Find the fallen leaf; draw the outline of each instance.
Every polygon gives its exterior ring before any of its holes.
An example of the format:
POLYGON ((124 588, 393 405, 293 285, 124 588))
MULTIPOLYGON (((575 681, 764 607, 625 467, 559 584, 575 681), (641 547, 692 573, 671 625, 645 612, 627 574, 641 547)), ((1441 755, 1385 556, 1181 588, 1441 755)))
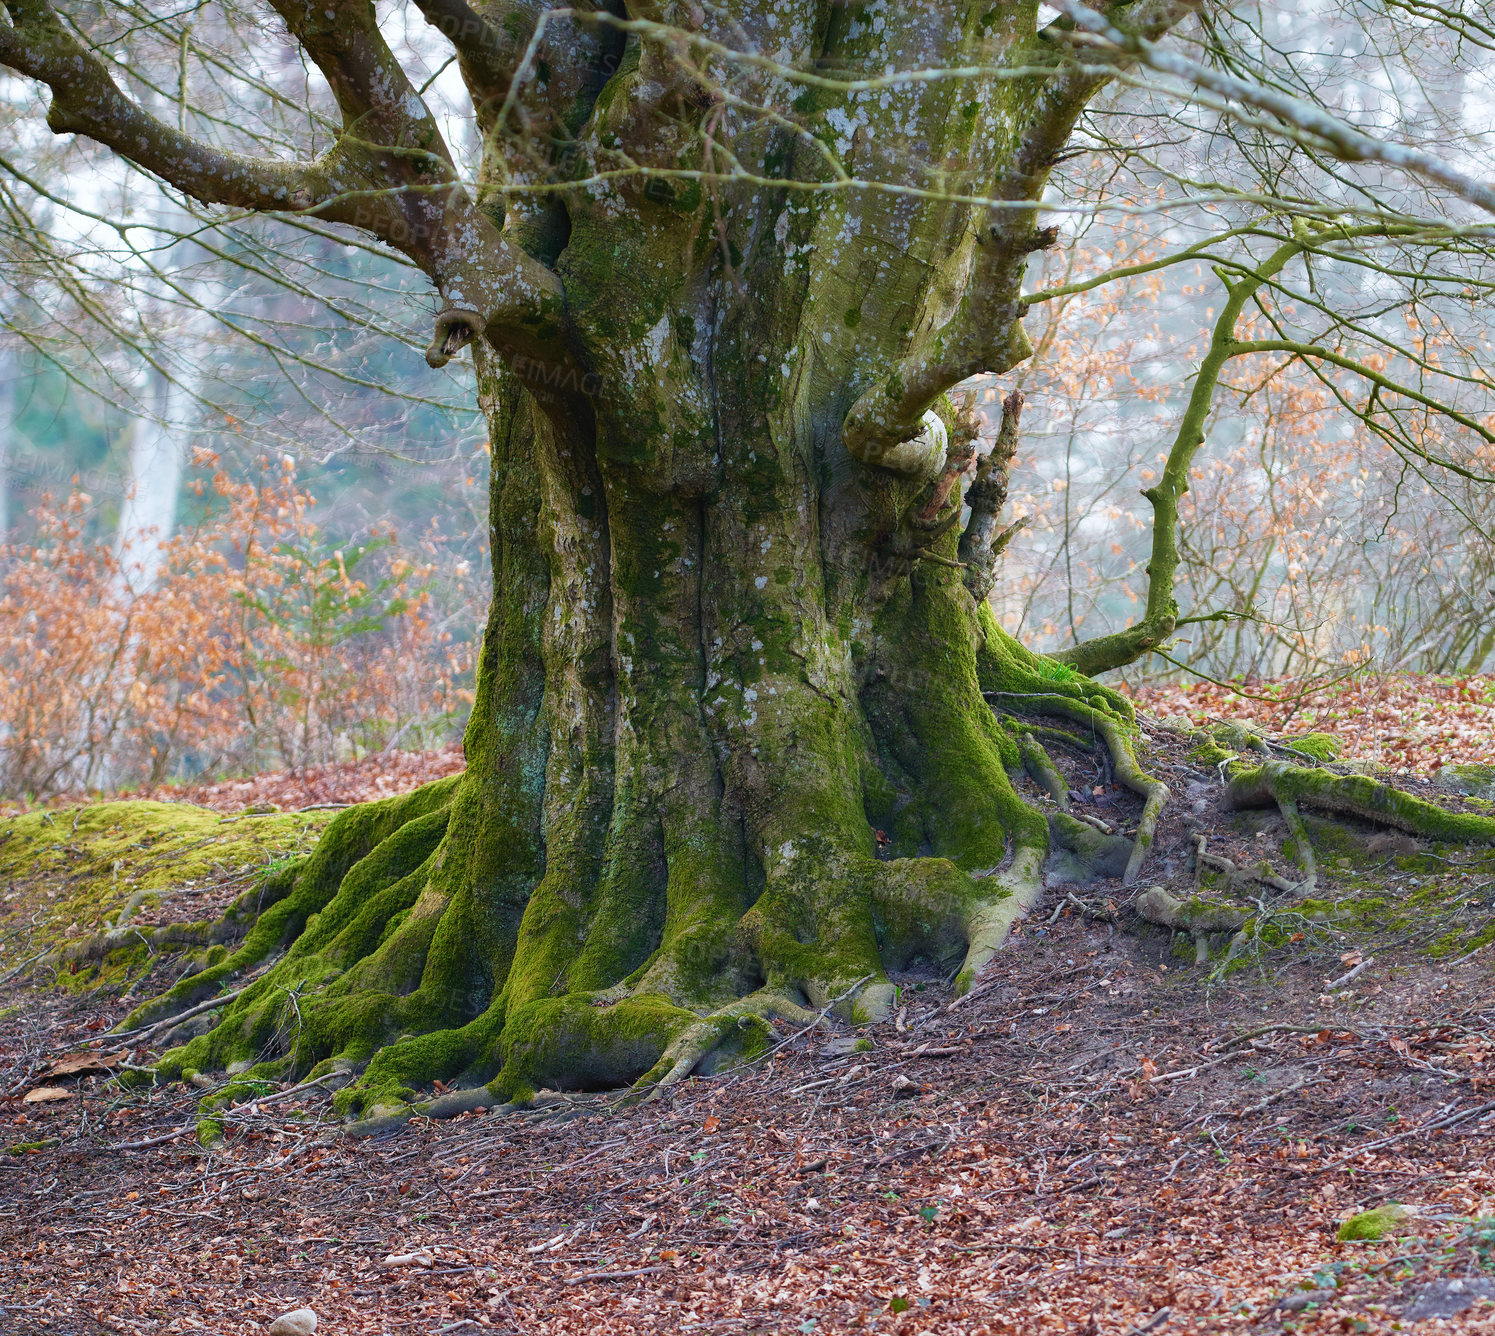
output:
POLYGON ((714 1132, 720 1127, 720 1119, 714 1115, 710 1115, 704 1121, 702 1125, 702 1132, 709 1134, 714 1132))

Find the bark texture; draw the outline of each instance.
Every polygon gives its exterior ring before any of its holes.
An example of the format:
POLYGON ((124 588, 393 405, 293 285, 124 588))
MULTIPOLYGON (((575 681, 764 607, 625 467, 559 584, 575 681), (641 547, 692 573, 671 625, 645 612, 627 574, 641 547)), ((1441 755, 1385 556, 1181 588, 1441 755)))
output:
MULTIPOLYGON (((847 4, 805 0, 713 7, 650 2, 543 13, 537 5, 421 4, 458 51, 486 148, 483 179, 470 196, 363 4, 275 6, 333 88, 350 129, 335 152, 301 169, 215 158, 123 116, 109 74, 55 22, 20 20, 0 44, 0 59, 54 85, 56 126, 104 139, 165 176, 190 157, 198 197, 255 206, 263 195, 372 230, 428 268, 443 299, 427 360, 439 366, 470 344, 492 439, 493 598, 462 777, 340 816, 313 857, 265 891, 239 950, 135 1016, 153 1022, 249 979, 225 1008, 184 1021, 164 1070, 361 1071, 341 1099, 350 1110, 402 1104, 432 1080, 487 1083, 495 1098, 524 1099, 539 1087, 651 1084, 765 1045, 772 1017, 881 1017, 894 996, 886 971, 921 959, 970 983, 1036 892, 1052 834, 1084 862, 1116 857, 1078 820, 1048 821, 1018 798, 1009 774, 1042 766, 1042 746, 1016 713, 1057 715, 1105 741, 1118 773, 1148 804, 1126 872, 1135 879, 1166 791, 1138 769, 1124 700, 1027 652, 998 628, 985 601, 1006 535, 997 531, 1022 400, 1012 397, 998 455, 977 467, 970 424, 946 394, 974 373, 1003 373, 1027 355, 1020 294, 1027 256, 1056 239, 1034 221, 1048 172, 1105 73, 1066 61, 1063 23, 1039 31, 1036 4, 847 4), (354 203, 369 182, 398 187, 360 214, 354 203), (86 88, 54 73, 71 62, 87 72, 86 88)), ((1190 7, 1149 0, 1116 8, 1142 34, 1158 37, 1190 7)))

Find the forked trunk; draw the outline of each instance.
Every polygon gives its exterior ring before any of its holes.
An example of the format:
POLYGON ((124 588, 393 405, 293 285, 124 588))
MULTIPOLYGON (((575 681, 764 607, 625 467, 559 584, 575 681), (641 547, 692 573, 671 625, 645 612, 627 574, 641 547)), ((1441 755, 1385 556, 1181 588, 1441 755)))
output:
MULTIPOLYGON (((987 605, 1020 400, 1011 399, 1001 449, 977 464, 973 423, 943 392, 977 370, 1002 371, 1027 355, 1019 296, 1027 254, 1054 238, 1034 231, 1033 200, 1096 79, 1078 72, 1052 78, 918 81, 845 93, 819 86, 798 89, 797 111, 824 129, 843 168, 871 181, 911 180, 909 191, 734 184, 729 198, 685 174, 726 105, 654 45, 604 30, 619 59, 582 132, 593 169, 605 166, 611 145, 650 143, 650 171, 490 211, 509 243, 546 260, 565 292, 561 344, 488 332, 472 344, 491 433, 494 592, 462 779, 342 817, 223 972, 293 940, 288 958, 167 1067, 374 1058, 351 1103, 398 1102, 431 1077, 489 1081, 511 1098, 544 1084, 605 1085, 669 1078, 764 1042, 769 1019, 835 1008, 856 1021, 882 1016, 894 993, 885 971, 920 959, 969 983, 1038 888, 1051 823, 1019 799, 1009 778, 1038 747, 991 708, 1006 692, 1103 731, 1155 816, 1163 794, 1128 763, 1125 702, 1083 679, 1056 675, 998 629, 987 605), (971 193, 1008 200, 1007 209, 972 208, 971 193)), ((791 40, 814 43, 843 74, 1048 60, 1026 7, 913 9, 892 22, 834 5, 791 40)), ((760 176, 825 184, 836 175, 824 143, 768 122, 734 142, 760 176)), ((429 358, 440 364, 483 328, 467 293, 451 290, 429 358)), ((1119 845, 1062 816, 1054 829, 1086 859, 1116 860, 1119 845)), ((490 178, 512 180, 512 159, 495 153, 490 178)))

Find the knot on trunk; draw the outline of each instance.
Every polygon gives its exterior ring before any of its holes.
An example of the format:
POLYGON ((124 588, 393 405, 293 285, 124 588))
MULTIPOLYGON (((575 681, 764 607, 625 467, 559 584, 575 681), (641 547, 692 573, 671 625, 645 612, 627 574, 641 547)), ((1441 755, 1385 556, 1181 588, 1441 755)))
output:
POLYGON ((450 308, 441 312, 436 318, 432 339, 426 350, 425 357, 429 366, 434 369, 442 368, 465 346, 477 336, 483 326, 482 316, 474 310, 462 308, 450 308))

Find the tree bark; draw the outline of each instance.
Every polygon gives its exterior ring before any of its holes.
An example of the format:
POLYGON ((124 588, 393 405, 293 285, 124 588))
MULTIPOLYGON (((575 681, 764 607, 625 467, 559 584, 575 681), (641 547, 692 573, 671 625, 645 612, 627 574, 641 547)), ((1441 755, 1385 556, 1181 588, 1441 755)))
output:
MULTIPOLYGON (((361 1111, 405 1103, 429 1080, 487 1082, 496 1097, 523 1099, 542 1086, 649 1085, 766 1045, 774 1017, 804 1020, 831 1006, 851 1022, 884 1016, 895 995, 886 971, 921 961, 969 986, 1036 895, 1052 832, 1011 781, 1037 744, 1010 715, 1015 703, 1089 724, 1148 805, 1127 874, 1134 879, 1165 793, 1131 756, 1129 705, 1114 693, 1035 658, 999 629, 988 607, 1002 488, 990 479, 962 534, 969 438, 945 392, 975 372, 1003 372, 1027 354, 1019 295, 1028 254, 1054 240, 1033 221, 1049 168, 1102 74, 1060 64, 1025 7, 927 6, 881 23, 853 6, 773 6, 805 66, 845 78, 986 64, 1051 70, 1017 78, 915 80, 882 88, 789 87, 797 111, 824 139, 767 120, 735 134, 739 181, 692 175, 728 108, 720 89, 650 36, 649 20, 563 23, 610 77, 550 87, 528 117, 571 125, 572 153, 525 170, 552 178, 601 173, 624 144, 641 170, 536 197, 496 190, 476 204, 502 240, 501 269, 518 253, 549 267, 543 318, 564 335, 520 339, 485 308, 449 297, 427 358, 440 365, 470 341, 491 433, 494 588, 462 778, 342 815, 305 866, 283 878, 236 953, 131 1018, 165 1016, 285 946, 286 957, 162 1066, 170 1074, 250 1064, 299 1075, 341 1061, 369 1065, 339 1101, 361 1111), (828 146, 842 172, 911 189, 800 189, 833 178, 828 146), (593 98, 579 130, 561 111, 593 98)), ((488 179, 521 180, 503 111, 490 113, 488 179)), ((1066 817, 1054 837, 1094 853, 1095 833, 1066 817)), ((492 79, 491 42, 466 54, 469 80, 492 79)), ((1187 8, 1150 3, 1134 10, 1157 31, 1187 8)))

